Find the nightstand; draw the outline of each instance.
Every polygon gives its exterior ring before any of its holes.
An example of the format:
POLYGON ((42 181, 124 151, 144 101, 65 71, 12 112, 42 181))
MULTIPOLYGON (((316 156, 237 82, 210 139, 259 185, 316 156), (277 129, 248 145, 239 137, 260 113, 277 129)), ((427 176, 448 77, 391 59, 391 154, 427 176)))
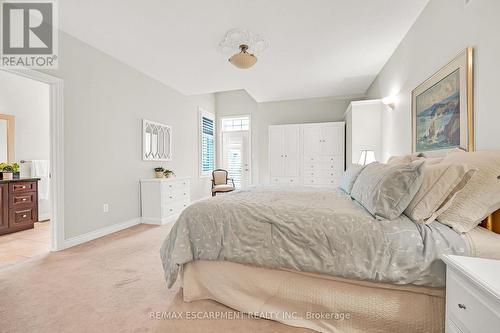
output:
POLYGON ((446 333, 496 333, 500 332, 500 261, 479 258, 448 255, 441 257, 447 266, 446 289, 446 333))

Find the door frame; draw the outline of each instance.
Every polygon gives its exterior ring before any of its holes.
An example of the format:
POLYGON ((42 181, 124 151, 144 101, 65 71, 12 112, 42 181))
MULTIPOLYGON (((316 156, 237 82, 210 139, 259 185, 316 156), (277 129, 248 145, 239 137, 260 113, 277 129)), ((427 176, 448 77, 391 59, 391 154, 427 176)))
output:
POLYGON ((32 69, 13 69, 1 67, 0 70, 40 82, 45 83, 49 85, 49 110, 50 126, 50 174, 51 184, 50 188, 51 210, 52 215, 50 231, 51 239, 51 251, 58 251, 64 249, 65 234, 64 231, 64 147, 63 86, 63 79, 32 69))
MULTIPOLYGON (((232 115, 220 116, 218 123, 219 127, 218 136, 219 143, 217 148, 220 153, 218 157, 218 164, 220 168, 223 168, 223 142, 222 138, 223 134, 223 128, 222 124, 224 119, 232 119, 246 117, 249 119, 248 139, 249 145, 248 150, 249 148, 249 164, 250 168, 249 177, 249 185, 253 185, 253 159, 252 148, 253 144, 252 139, 252 118, 251 114, 238 114, 236 115, 232 115)), ((234 132, 241 132, 239 131, 231 131, 234 132)))

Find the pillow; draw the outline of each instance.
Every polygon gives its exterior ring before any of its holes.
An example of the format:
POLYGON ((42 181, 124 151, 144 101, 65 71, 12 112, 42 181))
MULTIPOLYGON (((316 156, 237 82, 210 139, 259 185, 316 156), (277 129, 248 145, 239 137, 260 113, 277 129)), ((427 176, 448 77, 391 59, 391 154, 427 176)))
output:
POLYGON ((455 230, 462 233, 470 231, 489 215, 500 208, 500 151, 487 151, 469 152, 453 151, 444 158, 443 163, 463 163, 469 166, 478 169, 476 173, 457 196, 448 210, 438 217, 439 222, 450 226, 455 230))
POLYGON ((375 162, 365 167, 356 180, 352 191, 351 196, 369 211, 373 215, 387 219, 392 220, 400 216, 407 207, 421 186, 423 180, 422 167, 425 161, 417 161, 407 164, 402 164, 388 165, 375 162))
POLYGON ((388 161, 387 164, 393 165, 396 164, 405 164, 410 163, 414 161, 420 159, 418 158, 423 157, 423 154, 418 152, 409 155, 395 156, 391 156, 388 161))
POLYGON ((350 194, 352 190, 354 184, 357 178, 361 172, 365 167, 365 166, 357 164, 354 164, 346 170, 340 181, 340 187, 345 193, 350 194))
POLYGON ((425 165, 432 165, 441 163, 443 160, 443 158, 425 158, 425 165))
POLYGON ((410 218, 416 222, 428 224, 432 222, 442 213, 449 208, 456 196, 465 186, 475 172, 475 169, 469 169, 466 165, 460 164, 429 164, 426 159, 423 169, 423 182, 421 187, 404 212, 410 218))

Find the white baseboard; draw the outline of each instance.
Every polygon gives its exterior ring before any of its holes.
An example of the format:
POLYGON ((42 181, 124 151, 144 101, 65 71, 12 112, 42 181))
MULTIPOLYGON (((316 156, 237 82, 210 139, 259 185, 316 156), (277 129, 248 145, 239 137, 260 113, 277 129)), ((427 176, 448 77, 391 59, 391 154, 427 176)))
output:
POLYGON ((159 225, 164 225, 170 223, 175 222, 180 215, 181 214, 176 214, 163 219, 157 218, 147 218, 145 217, 141 218, 141 222, 142 224, 159 225))
MULTIPOLYGON (((127 221, 118 223, 89 232, 82 235, 77 236, 64 240, 62 248, 58 250, 63 250, 104 236, 111 234, 116 232, 142 223, 146 224, 159 225, 163 225, 175 222, 180 214, 178 215, 174 215, 164 219, 146 218, 137 218, 127 221)), ((210 198, 210 196, 202 197, 202 198, 191 201, 190 205, 197 202, 210 198)))
POLYGON ((105 227, 96 230, 77 236, 64 240, 62 248, 60 250, 66 249, 89 241, 105 236, 130 227, 137 225, 141 223, 141 218, 137 218, 127 221, 118 223, 105 227))

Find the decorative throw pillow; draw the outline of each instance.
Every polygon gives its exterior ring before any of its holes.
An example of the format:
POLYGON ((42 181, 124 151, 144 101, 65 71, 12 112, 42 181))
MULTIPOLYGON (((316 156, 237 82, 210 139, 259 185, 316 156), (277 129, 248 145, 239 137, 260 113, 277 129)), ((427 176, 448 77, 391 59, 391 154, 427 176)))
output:
POLYGON ((460 164, 446 164, 442 163, 434 164, 428 164, 428 159, 426 159, 423 169, 423 182, 421 187, 404 212, 411 219, 419 223, 431 223, 442 213, 449 208, 458 193, 463 189, 475 172, 475 169, 469 169, 466 165, 460 164))
POLYGON ((357 164, 354 164, 346 170, 342 177, 340 181, 340 187, 345 193, 350 194, 352 190, 354 184, 357 178, 361 172, 365 167, 365 166, 357 164))
POLYGON ((351 195, 354 199, 367 209, 374 216, 392 220, 400 216, 407 207, 421 186, 423 180, 422 167, 425 161, 417 161, 407 164, 400 164, 390 165, 378 163, 373 163, 365 167, 356 180, 351 195))
POLYGON ((420 158, 424 156, 422 153, 414 153, 409 155, 395 156, 391 156, 388 161, 387 164, 393 165, 396 164, 407 164, 419 159, 420 158))
POLYGON ((477 169, 475 174, 456 197, 449 209, 438 217, 439 221, 450 226, 455 230, 462 233, 470 231, 489 215, 500 208, 500 151, 487 151, 469 152, 453 151, 446 156, 442 163, 461 163, 466 164, 470 167, 477 169))

